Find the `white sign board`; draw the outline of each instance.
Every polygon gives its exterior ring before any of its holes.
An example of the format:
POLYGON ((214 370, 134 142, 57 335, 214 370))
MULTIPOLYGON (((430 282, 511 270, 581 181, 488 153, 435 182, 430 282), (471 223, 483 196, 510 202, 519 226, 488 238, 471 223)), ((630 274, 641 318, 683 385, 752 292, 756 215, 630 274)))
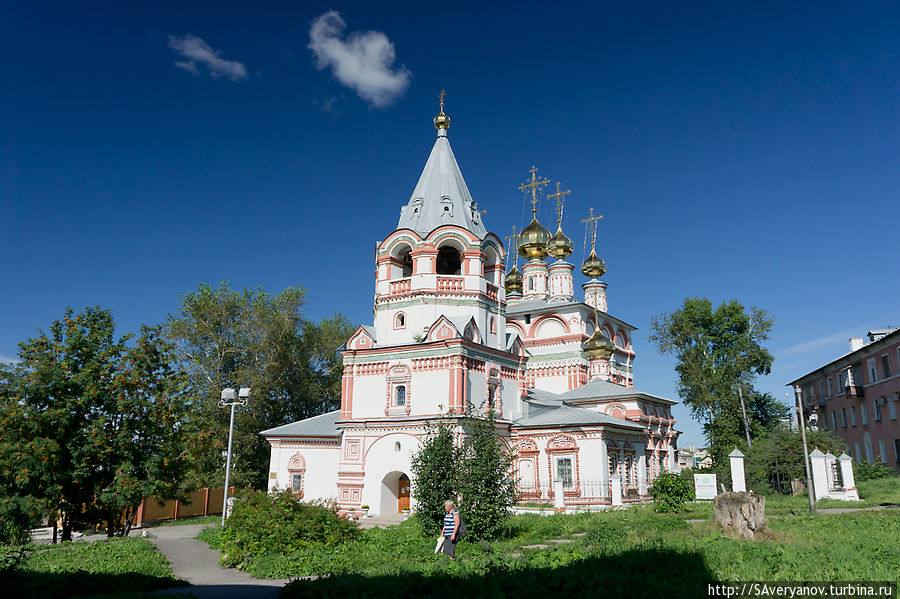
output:
POLYGON ((696 499, 714 499, 717 493, 716 484, 716 474, 694 474, 694 478, 696 494, 696 499))

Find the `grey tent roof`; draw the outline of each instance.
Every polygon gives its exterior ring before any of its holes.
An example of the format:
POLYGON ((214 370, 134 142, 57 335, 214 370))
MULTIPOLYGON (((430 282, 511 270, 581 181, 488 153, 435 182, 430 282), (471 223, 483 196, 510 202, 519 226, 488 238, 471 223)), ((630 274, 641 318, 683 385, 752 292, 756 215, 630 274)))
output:
POLYGON ((411 229, 423 237, 442 225, 457 225, 470 231, 480 239, 484 238, 487 232, 482 222, 481 217, 467 187, 449 143, 445 129, 440 129, 433 148, 407 206, 402 207, 397 229, 411 229))
POLYGON ((335 425, 339 418, 340 414, 339 409, 335 411, 277 427, 259 433, 264 436, 299 436, 322 437, 336 437, 340 435, 340 432, 335 425))
POLYGON ((618 397, 629 397, 642 396, 672 405, 678 403, 671 400, 643 392, 607 381, 599 380, 593 380, 582 386, 557 395, 559 398, 564 401, 618 397))
POLYGON ((593 410, 566 406, 542 409, 523 418, 515 421, 515 425, 524 427, 535 426, 580 425, 611 425, 633 429, 643 430, 645 428, 641 424, 620 418, 616 418, 593 410))

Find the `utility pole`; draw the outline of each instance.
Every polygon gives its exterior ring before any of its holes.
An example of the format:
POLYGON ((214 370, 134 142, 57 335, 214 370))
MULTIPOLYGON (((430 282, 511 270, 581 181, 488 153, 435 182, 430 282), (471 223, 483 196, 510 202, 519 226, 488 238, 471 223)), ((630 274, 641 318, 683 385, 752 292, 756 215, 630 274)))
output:
POLYGON ((230 420, 225 479, 225 487, 223 493, 222 527, 224 527, 226 518, 228 495, 230 471, 232 452, 232 445, 233 431, 235 407, 239 405, 245 407, 249 401, 250 391, 250 387, 242 387, 237 395, 234 388, 226 388, 222 390, 220 401, 218 403, 218 407, 230 407, 230 420))
POLYGON ((810 467, 806 437, 806 432, 801 401, 801 389, 799 385, 794 387, 798 422, 800 429, 803 447, 805 471, 806 473, 806 482, 810 513, 814 514, 816 513, 814 497, 810 472, 810 467))

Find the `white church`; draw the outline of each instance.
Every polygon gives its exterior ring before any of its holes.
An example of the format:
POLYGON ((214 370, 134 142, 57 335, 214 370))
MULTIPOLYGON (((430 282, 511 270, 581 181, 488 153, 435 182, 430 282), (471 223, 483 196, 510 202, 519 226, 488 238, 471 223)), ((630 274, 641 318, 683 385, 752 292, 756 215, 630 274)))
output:
MULTIPOLYGON (((534 219, 513 241, 525 262, 521 273, 516 265, 504 276, 507 254, 501 238, 487 231, 458 166, 447 136, 450 121, 442 105, 435 122, 438 137, 407 205, 401 208, 398 226, 379 244, 375 258, 377 266, 373 326, 361 326, 342 347, 343 371, 340 410, 261 432, 271 445, 269 490, 291 488, 300 498, 334 500, 343 511, 353 513, 368 505, 371 514, 393 515, 410 507, 411 461, 434 418, 495 410, 505 443, 513 454, 520 498, 523 502, 554 502, 554 480, 562 481, 566 505, 602 506, 612 504, 612 479, 619 479, 623 502, 647 500, 649 484, 660 472, 674 468, 677 436, 671 411, 673 401, 634 390, 632 334, 636 328, 608 313, 605 283, 599 280, 607 268, 593 247, 581 270, 586 279, 581 300, 575 296, 574 265, 565 260, 574 251, 572 241, 562 233, 561 202, 567 191, 546 197, 557 201, 559 218, 555 235, 534 219)), ((546 182, 531 169, 530 179, 520 187, 536 203, 546 182)), ((597 216, 587 219, 595 236, 597 216)))

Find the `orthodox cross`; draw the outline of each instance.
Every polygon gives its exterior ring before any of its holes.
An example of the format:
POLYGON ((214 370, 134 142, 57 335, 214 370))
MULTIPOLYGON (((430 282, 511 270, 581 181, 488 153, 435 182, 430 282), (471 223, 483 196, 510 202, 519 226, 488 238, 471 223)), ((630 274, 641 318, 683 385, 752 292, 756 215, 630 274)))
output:
POLYGON ((473 217, 474 217, 479 214, 482 215, 487 213, 487 210, 478 211, 477 208, 477 202, 473 201, 472 200, 471 208, 473 217))
POLYGON ((444 114, 444 101, 445 95, 446 95, 444 90, 443 89, 439 95, 440 107, 440 114, 444 114))
POLYGON ((540 179, 536 178, 536 167, 532 166, 529 172, 531 173, 531 179, 520 185, 518 189, 523 192, 527 192, 530 191, 532 198, 531 202, 533 206, 533 215, 536 215, 536 205, 538 201, 537 193, 550 182, 547 178, 540 179))
POLYGON ((592 248, 593 249, 595 245, 596 233, 596 221, 602 220, 603 215, 594 216, 593 209, 591 206, 589 214, 590 214, 588 219, 581 220, 582 223, 587 223, 587 226, 591 228, 592 248))
MULTIPOLYGON (((514 233, 510 236, 506 236, 505 238, 510 248, 515 244, 517 245, 517 241, 519 236, 516 231, 516 227, 514 224, 512 228, 514 233)), ((518 255, 517 251, 512 251, 515 256, 514 263, 517 267, 517 259, 518 255)))
POLYGON ((570 194, 571 190, 560 191, 561 182, 556 182, 556 194, 547 194, 547 199, 556 199, 556 210, 558 218, 558 224, 561 225, 564 203, 564 197, 570 194))

